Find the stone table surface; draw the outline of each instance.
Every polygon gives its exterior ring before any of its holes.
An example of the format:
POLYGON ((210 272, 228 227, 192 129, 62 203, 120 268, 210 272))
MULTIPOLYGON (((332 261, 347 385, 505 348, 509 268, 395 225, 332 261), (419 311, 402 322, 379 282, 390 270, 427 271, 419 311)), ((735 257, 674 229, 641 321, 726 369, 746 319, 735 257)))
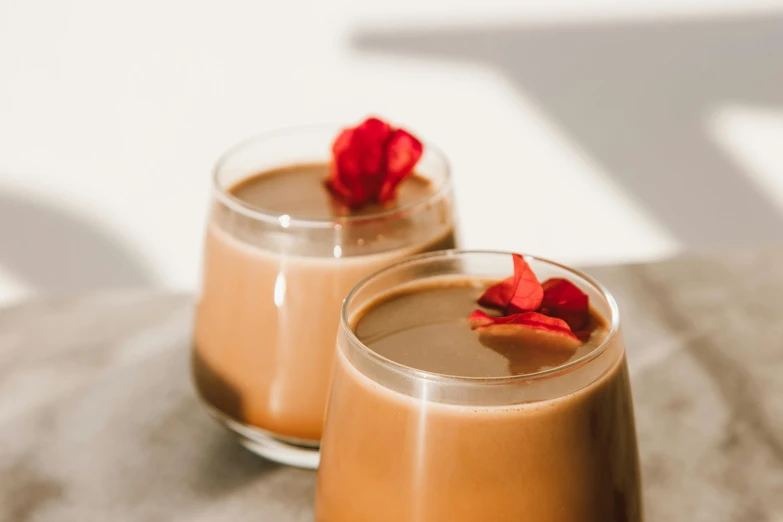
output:
MULTIPOLYGON (((41 299, 0 311, 0 521, 76 522, 107 521, 256 521, 295 522, 312 520, 313 473, 271 464, 242 449, 200 409, 189 383, 188 364, 192 300, 191 296, 129 292, 41 299)), ((628 349, 643 469, 646 521, 783 522, 783 250, 762 249, 718 254, 693 254, 663 263, 589 269, 618 296, 628 349)))

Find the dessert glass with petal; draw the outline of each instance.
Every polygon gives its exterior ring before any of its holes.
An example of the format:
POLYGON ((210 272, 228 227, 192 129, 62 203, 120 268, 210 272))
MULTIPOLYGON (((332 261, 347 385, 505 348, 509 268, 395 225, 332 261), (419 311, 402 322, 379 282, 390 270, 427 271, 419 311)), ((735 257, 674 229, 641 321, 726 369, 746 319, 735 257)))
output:
POLYGON ((192 364, 193 376, 198 395, 211 414, 232 431, 244 446, 267 458, 292 465, 315 468, 333 362, 341 302, 352 286, 365 275, 410 255, 455 246, 451 180, 447 160, 428 143, 412 177, 401 185, 397 202, 356 212, 333 201, 322 183, 329 172, 330 146, 341 129, 336 126, 315 126, 278 131, 248 140, 226 153, 215 167, 212 206, 207 226, 203 266, 203 283, 196 312, 192 364))
MULTIPOLYGON (((509 275, 509 253, 449 251, 416 256, 376 272, 354 287, 344 303, 337 343, 338 349, 318 472, 315 522, 389 522, 396 521, 459 522, 491 521, 638 522, 642 519, 639 466, 630 385, 617 303, 605 288, 583 273, 543 259, 525 256, 538 278, 566 278, 588 296, 597 322, 592 340, 568 359, 540 369, 515 371, 512 358, 475 342, 478 335, 465 321, 481 291, 474 282, 501 281, 509 275), (462 337, 470 341, 472 353, 458 353, 462 337)), ((541 330, 542 339, 561 334, 541 330)))

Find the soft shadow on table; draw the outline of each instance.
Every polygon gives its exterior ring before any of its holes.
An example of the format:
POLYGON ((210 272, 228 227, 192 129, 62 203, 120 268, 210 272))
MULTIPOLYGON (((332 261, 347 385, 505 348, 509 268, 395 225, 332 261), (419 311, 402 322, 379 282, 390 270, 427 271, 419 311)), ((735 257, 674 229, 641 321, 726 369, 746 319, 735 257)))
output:
POLYGON ((85 291, 113 287, 150 287, 155 283, 156 277, 141 255, 123 243, 121 238, 109 234, 98 225, 66 211, 20 195, 7 192, 0 192, 0 267, 18 278, 34 290, 45 292, 62 292, 85 291))
MULTIPOLYGON (((136 364, 126 365, 113 386, 124 397, 129 409, 133 407, 135 411, 126 413, 128 424, 135 427, 136 437, 128 440, 128 444, 140 444, 139 450, 134 452, 150 465, 179 471, 178 480, 187 482, 195 493, 205 498, 219 498, 258 480, 264 475, 278 471, 280 466, 253 454, 238 444, 234 436, 212 419, 198 399, 190 377, 190 347, 187 337, 185 342, 170 343, 161 341, 161 351, 136 364)), ((188 304, 183 315, 187 316, 184 332, 188 332, 191 322, 188 304)))
POLYGON ((713 141, 709 133, 711 111, 725 104, 783 107, 783 13, 772 12, 753 16, 627 21, 548 26, 517 24, 387 30, 361 29, 352 42, 360 51, 469 62, 500 69, 526 97, 539 103, 542 110, 643 208, 685 246, 783 240, 783 217, 766 195, 747 180, 741 168, 713 141))
MULTIPOLYGON (((212 430, 218 432, 203 441, 203 454, 198 465, 198 473, 194 475, 194 489, 207 497, 217 497, 235 490, 246 483, 256 480, 261 476, 278 470, 280 465, 252 454, 240 445, 230 433, 219 430, 212 430)), ((199 414, 204 414, 202 408, 193 401, 189 401, 188 409, 198 409, 199 414)))
POLYGON ((308 472, 296 473, 260 458, 239 446, 232 436, 210 417, 197 398, 190 379, 190 335, 193 305, 192 297, 131 292, 113 298, 102 292, 91 297, 68 298, 68 306, 61 306, 63 299, 33 300, 6 311, 9 323, 22 334, 17 338, 0 337, 0 353, 11 356, 0 360, 0 371, 13 360, 13 371, 3 381, 5 393, 0 403, 0 476, 11 480, 0 480, 0 520, 82 520, 69 512, 114 513, 113 520, 210 520, 210 510, 226 510, 229 519, 239 511, 267 506, 272 514, 284 509, 290 496, 309 498, 313 480, 308 472), (28 396, 22 408, 9 398, 28 396))

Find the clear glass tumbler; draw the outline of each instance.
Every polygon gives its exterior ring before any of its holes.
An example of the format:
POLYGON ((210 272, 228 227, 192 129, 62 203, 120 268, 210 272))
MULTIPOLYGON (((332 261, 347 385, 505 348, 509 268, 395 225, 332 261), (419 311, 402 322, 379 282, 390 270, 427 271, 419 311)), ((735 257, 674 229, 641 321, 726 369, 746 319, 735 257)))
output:
POLYGON ((316 497, 316 522, 389 522, 393 521, 460 522, 490 521, 637 522, 641 520, 640 476, 631 392, 616 300, 600 285, 582 273, 548 261, 528 256, 527 260, 539 278, 567 277, 589 295, 593 308, 607 320, 610 330, 601 345, 581 358, 552 369, 514 377, 462 378, 420 371, 388 360, 361 343, 352 330, 357 313, 391 289, 433 278, 503 279, 509 275, 509 253, 451 251, 418 256, 385 268, 359 283, 346 298, 337 340, 338 353, 322 445, 316 497))
POLYGON ((291 465, 313 468, 318 466, 318 453, 342 300, 356 282, 377 269, 417 253, 455 246, 451 180, 447 161, 439 151, 427 143, 415 174, 430 181, 433 190, 426 198, 388 210, 330 219, 316 219, 257 208, 231 194, 232 186, 265 170, 286 166, 329 161, 331 142, 340 130, 336 125, 290 129, 254 138, 229 151, 218 163, 214 172, 213 203, 206 234, 202 290, 196 313, 192 367, 197 392, 211 413, 236 434, 242 444, 262 456, 291 465))

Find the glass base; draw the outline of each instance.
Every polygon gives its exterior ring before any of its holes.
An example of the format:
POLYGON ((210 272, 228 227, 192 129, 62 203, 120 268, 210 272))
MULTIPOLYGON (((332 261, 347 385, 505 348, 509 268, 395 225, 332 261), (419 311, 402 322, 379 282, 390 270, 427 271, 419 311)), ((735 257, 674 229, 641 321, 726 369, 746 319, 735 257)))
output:
POLYGON ((313 470, 317 469, 320 461, 319 442, 277 435, 253 426, 241 423, 229 417, 213 407, 207 405, 210 414, 236 436, 240 444, 255 454, 272 461, 291 466, 313 470))

